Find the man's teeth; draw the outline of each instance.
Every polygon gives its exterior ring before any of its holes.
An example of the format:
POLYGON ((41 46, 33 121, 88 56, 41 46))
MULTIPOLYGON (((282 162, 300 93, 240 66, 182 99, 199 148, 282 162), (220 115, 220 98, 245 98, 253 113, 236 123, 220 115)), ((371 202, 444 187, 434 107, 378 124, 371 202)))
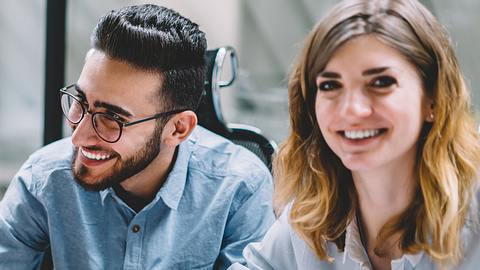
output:
POLYGON ((372 137, 378 135, 380 132, 380 130, 359 130, 355 131, 345 131, 344 134, 346 138, 351 139, 363 139, 372 137))
POLYGON ((86 157, 90 159, 100 160, 104 160, 110 158, 110 155, 105 155, 95 154, 85 151, 82 149, 81 148, 81 153, 86 157))

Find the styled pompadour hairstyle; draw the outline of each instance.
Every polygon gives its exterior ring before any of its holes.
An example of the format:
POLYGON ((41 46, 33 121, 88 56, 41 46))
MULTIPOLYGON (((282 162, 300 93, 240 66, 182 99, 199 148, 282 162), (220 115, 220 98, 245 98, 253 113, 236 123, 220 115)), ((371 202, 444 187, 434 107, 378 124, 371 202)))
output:
POLYGON ((178 13, 168 8, 150 4, 130 6, 108 12, 98 22, 91 36, 91 46, 112 58, 120 60, 144 70, 155 72, 159 72, 163 80, 159 95, 165 110, 183 108, 195 110, 203 93, 205 77, 205 53, 207 46, 205 35, 199 28, 197 24, 182 16, 178 13))

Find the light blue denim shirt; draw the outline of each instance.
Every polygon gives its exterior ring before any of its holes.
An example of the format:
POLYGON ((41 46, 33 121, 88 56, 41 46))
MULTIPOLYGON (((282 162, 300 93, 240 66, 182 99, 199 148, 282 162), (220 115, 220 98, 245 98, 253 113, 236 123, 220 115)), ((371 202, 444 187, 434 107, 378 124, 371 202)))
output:
MULTIPOLYGON (((265 236, 262 242, 248 244, 243 253, 247 261, 246 267, 238 263, 234 264, 228 270, 300 270, 371 270, 372 267, 365 249, 361 243, 359 230, 355 221, 350 222, 346 230, 345 247, 343 251, 338 250, 335 244, 327 241, 327 252, 335 260, 331 263, 319 259, 314 252, 307 244, 294 230, 289 223, 288 218, 290 212, 288 207, 265 236)), ((469 219, 462 232, 462 240, 464 244, 465 257, 461 263, 455 267, 447 267, 447 269, 475 270, 480 269, 480 233, 477 226, 473 220, 469 219)), ((391 261, 391 270, 433 270, 439 268, 425 252, 414 254, 405 254, 401 257, 391 261)), ((470 216, 478 218, 478 208, 475 203, 471 211, 477 211, 470 216)))
POLYGON ((198 126, 188 139, 180 145, 175 164, 165 183, 151 203, 137 214, 119 198, 111 188, 100 192, 86 191, 73 180, 71 169, 72 145, 69 137, 42 148, 30 157, 13 179, 0 205, 0 269, 36 269, 42 259, 44 250, 50 245, 52 250, 55 269, 225 269, 233 262, 244 262, 241 252, 249 242, 261 240, 275 218, 271 207, 272 183, 270 172, 254 154, 198 126))

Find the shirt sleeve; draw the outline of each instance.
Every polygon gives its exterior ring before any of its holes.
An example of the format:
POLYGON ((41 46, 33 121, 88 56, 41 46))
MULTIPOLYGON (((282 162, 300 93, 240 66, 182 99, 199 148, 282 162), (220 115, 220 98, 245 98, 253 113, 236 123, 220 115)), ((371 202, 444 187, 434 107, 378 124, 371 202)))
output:
POLYGON ((252 242, 260 241, 273 223, 275 219, 272 204, 272 199, 273 187, 271 175, 265 170, 256 182, 259 183, 257 186, 244 201, 229 220, 226 225, 222 246, 219 256, 216 263, 215 269, 225 269, 235 262, 245 263, 242 252, 246 245, 252 242))
POLYGON ((0 269, 14 269, 18 270, 27 269, 37 269, 39 266, 43 257, 44 251, 48 246, 48 240, 46 211, 42 204, 37 200, 28 187, 32 179, 31 166, 27 166, 22 168, 12 180, 5 195, 0 203, 0 269))
POLYGON ((242 253, 246 261, 246 267, 238 263, 233 264, 228 270, 244 270, 248 269, 253 270, 281 270, 286 269, 293 270, 297 270, 298 268, 296 261, 297 260, 292 241, 290 227, 288 224, 287 217, 288 211, 283 211, 283 213, 280 217, 269 230, 261 242, 249 243, 242 253))

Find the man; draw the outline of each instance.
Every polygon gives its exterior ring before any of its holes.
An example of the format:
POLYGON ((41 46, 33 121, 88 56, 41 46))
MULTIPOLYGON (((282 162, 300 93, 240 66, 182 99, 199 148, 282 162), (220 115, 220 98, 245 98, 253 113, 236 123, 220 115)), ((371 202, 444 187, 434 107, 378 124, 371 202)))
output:
POLYGON ((234 262, 243 262, 241 251, 249 242, 260 240, 274 219, 271 203, 272 181, 268 170, 252 153, 198 126, 194 110, 198 103, 204 86, 204 55, 206 47, 205 37, 196 24, 169 9, 152 5, 130 6, 107 14, 101 18, 92 35, 92 48, 86 55, 85 64, 77 83, 61 89, 62 109, 73 130, 72 136, 49 145, 31 155, 12 181, 0 207, 0 269, 37 269, 43 258, 44 251, 51 247, 55 269, 224 269, 234 262))

